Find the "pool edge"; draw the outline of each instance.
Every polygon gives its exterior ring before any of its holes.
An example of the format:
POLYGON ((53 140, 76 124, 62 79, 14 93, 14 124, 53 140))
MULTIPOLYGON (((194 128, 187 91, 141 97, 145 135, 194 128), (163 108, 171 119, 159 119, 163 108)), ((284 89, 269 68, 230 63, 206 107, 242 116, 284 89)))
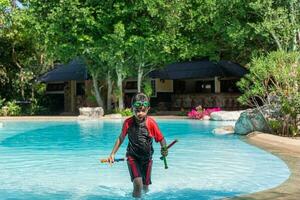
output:
POLYGON ((300 192, 299 188, 300 182, 300 152, 299 148, 295 149, 292 148, 285 143, 278 143, 274 142, 272 134, 264 138, 257 136, 260 134, 256 133, 245 137, 242 140, 252 145, 256 146, 265 150, 278 157, 284 161, 290 169, 291 173, 290 177, 286 181, 279 185, 274 188, 269 189, 245 195, 234 197, 224 199, 239 200, 264 200, 268 199, 273 200, 277 199, 282 200, 300 200, 300 192))

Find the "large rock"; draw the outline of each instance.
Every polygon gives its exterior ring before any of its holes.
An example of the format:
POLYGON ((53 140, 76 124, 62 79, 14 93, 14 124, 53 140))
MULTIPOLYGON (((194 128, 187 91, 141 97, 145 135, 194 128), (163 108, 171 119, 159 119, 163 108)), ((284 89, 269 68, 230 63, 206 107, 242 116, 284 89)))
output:
POLYGON ((102 107, 81 107, 80 109, 79 107, 80 118, 96 118, 103 117, 104 113, 104 111, 102 107))
POLYGON ((263 116, 257 109, 252 109, 254 110, 249 109, 242 113, 241 114, 239 118, 235 124, 235 132, 236 134, 245 135, 251 132, 257 131, 264 132, 269 132, 269 128, 263 116))
POLYGON ((219 121, 237 121, 239 118, 241 113, 245 111, 217 111, 219 112, 214 112, 210 114, 210 120, 219 121))

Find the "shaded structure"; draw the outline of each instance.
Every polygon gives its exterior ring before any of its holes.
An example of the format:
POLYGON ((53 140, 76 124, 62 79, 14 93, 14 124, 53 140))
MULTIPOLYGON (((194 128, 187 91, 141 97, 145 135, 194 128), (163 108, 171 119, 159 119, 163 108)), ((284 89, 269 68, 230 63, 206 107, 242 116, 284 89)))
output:
POLYGON ((226 110, 236 110, 241 109, 241 105, 238 104, 237 99, 240 93, 236 85, 237 81, 249 71, 239 64, 223 60, 216 63, 206 60, 198 60, 200 61, 183 62, 175 63, 167 65, 164 69, 151 72, 149 76, 157 81, 154 84, 159 85, 168 81, 172 81, 171 87, 169 91, 163 90, 156 88, 154 96, 156 97, 152 103, 160 109, 173 110, 181 110, 188 109, 200 105, 204 107, 220 107, 226 110))
POLYGON ((239 78, 243 76, 247 73, 246 69, 240 65, 229 61, 221 61, 217 63, 214 63, 210 61, 193 61, 189 62, 183 62, 167 65, 165 69, 152 71, 149 76, 152 78, 156 78, 169 80, 186 79, 203 79, 217 77, 234 77, 239 78))
POLYGON ((83 61, 79 59, 74 59, 76 60, 72 60, 70 63, 63 65, 65 64, 59 64, 55 66, 55 68, 38 78, 38 81, 46 83, 57 82, 68 81, 72 80, 77 81, 83 81, 88 79, 88 75, 87 71, 86 66, 83 61))
POLYGON ((37 81, 42 82, 47 84, 46 94, 49 95, 55 110, 56 110, 64 115, 72 115, 78 113, 78 108, 83 102, 85 98, 86 94, 86 88, 89 88, 90 83, 86 66, 84 62, 80 59, 75 59, 66 64, 60 64, 56 65, 54 69, 50 71, 39 77, 37 81))
MULTIPOLYGON (((237 103, 237 97, 241 94, 236 86, 236 82, 247 73, 247 69, 238 64, 228 61, 223 60, 216 63, 206 60, 198 60, 200 61, 180 62, 167 65, 164 69, 152 71, 148 76, 151 80, 152 93, 151 98, 151 106, 155 107, 159 110, 188 110, 196 106, 201 105, 204 107, 220 107, 225 110, 237 110, 242 107, 237 103)), ((85 64, 77 58, 66 65, 59 65, 55 68, 39 78, 39 81, 47 83, 47 93, 50 95, 60 95, 64 102, 64 112, 78 112, 78 107, 83 106, 88 106, 87 100, 91 93, 91 83, 85 64)), ((124 99, 125 107, 130 107, 130 99, 137 91, 137 81, 135 77, 124 80, 124 99)))

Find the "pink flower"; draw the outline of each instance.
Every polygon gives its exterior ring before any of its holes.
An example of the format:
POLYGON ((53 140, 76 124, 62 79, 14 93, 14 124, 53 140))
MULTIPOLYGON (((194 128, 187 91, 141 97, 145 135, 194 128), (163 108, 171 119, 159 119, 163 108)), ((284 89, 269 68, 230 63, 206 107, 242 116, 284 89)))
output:
POLYGON ((188 117, 192 119, 202 119, 203 117, 202 113, 200 113, 193 109, 194 110, 192 110, 188 113, 188 117))
POLYGON ((209 115, 213 112, 216 112, 221 111, 221 108, 217 107, 215 108, 210 108, 201 110, 203 111, 198 111, 194 109, 193 109, 188 113, 188 117, 191 119, 197 119, 201 120, 204 116, 211 116, 209 115))

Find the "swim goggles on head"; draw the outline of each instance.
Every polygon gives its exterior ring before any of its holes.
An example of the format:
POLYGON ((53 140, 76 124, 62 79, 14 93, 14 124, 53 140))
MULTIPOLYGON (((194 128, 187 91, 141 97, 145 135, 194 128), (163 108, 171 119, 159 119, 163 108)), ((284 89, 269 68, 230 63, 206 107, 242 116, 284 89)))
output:
POLYGON ((145 107, 149 107, 150 105, 151 104, 147 101, 142 101, 144 102, 140 101, 137 101, 133 103, 133 107, 137 108, 140 107, 144 106, 145 107))

